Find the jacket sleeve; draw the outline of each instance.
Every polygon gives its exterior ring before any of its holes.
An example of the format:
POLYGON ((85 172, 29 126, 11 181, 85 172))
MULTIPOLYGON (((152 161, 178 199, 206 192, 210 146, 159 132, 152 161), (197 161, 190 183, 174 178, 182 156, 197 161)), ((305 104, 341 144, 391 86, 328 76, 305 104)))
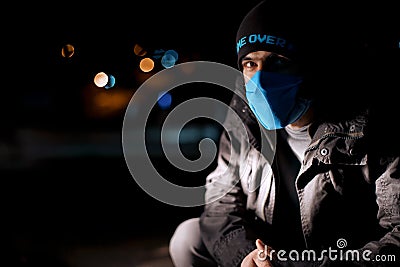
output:
POLYGON ((261 224, 255 220, 255 216, 253 211, 246 208, 246 201, 247 197, 241 185, 241 179, 247 179, 246 174, 240 174, 239 167, 241 163, 243 169, 246 147, 248 143, 244 144, 243 140, 246 133, 241 132, 240 128, 245 125, 237 125, 238 121, 243 121, 235 117, 233 112, 227 114, 224 129, 220 138, 217 165, 216 169, 207 176, 205 199, 206 202, 204 210, 200 218, 200 225, 203 241, 208 250, 220 266, 227 267, 231 267, 240 266, 242 259, 250 252, 256 248, 255 241, 257 237, 256 225, 261 224))
POLYGON ((238 173, 237 166, 229 166, 229 159, 230 155, 229 150, 230 142, 224 132, 220 140, 220 148, 218 160, 218 165, 215 171, 210 174, 207 178, 206 189, 206 202, 204 211, 200 218, 200 226, 203 233, 203 241, 210 252, 220 266, 239 266, 243 258, 250 252, 255 249, 255 243, 256 235, 251 226, 250 220, 255 218, 251 216, 251 212, 246 209, 246 197, 238 180, 238 173))
POLYGON ((380 225, 383 229, 387 229, 386 233, 383 237, 376 241, 371 241, 360 250, 367 251, 369 261, 366 261, 364 266, 400 266, 400 164, 399 166, 400 156, 388 156, 388 157, 380 159, 380 164, 386 166, 383 172, 375 182, 376 188, 376 200, 379 208, 377 216, 380 225))

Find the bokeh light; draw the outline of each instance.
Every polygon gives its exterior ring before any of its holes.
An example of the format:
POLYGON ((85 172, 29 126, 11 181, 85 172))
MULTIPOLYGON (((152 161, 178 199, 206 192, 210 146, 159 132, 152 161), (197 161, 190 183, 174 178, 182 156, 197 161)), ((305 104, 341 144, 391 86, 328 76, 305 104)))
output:
POLYGON ((165 54, 165 50, 161 49, 156 49, 153 53, 153 58, 155 59, 159 59, 165 54))
POLYGON ((105 87, 107 84, 109 80, 109 78, 107 74, 103 72, 100 72, 96 74, 94 78, 94 82, 96 86, 101 87, 105 87))
POLYGON ((164 55, 161 59, 161 63, 164 68, 169 68, 174 66, 176 61, 174 56, 170 54, 164 54, 164 55))
POLYGON ((114 87, 115 83, 115 77, 112 75, 108 75, 108 81, 106 85, 104 87, 105 89, 109 89, 113 87, 114 87))
POLYGON ((62 57, 67 58, 69 58, 73 56, 75 51, 75 50, 74 46, 70 44, 67 44, 62 47, 61 52, 62 57))
POLYGON ((144 56, 148 53, 147 52, 143 47, 138 44, 135 44, 134 49, 134 51, 135 55, 140 56, 144 56))
POLYGON ((151 72, 149 71, 153 70, 154 66, 154 61, 150 58, 146 57, 141 60, 139 65, 140 69, 144 72, 151 72))
POLYGON ((157 102, 160 108, 163 109, 167 109, 171 106, 172 102, 172 95, 168 92, 163 92, 159 94, 158 100, 157 102))
POLYGON ((167 50, 164 55, 166 55, 173 56, 175 60, 175 63, 178 59, 178 55, 177 51, 176 51, 172 49, 168 50, 167 50))

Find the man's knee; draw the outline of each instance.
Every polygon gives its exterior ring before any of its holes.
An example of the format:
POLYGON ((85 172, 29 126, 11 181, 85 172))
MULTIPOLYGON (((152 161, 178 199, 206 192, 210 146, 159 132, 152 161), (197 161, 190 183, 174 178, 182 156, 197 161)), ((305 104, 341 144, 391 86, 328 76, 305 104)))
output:
POLYGON ((200 232, 199 227, 199 218, 193 218, 182 222, 176 229, 170 241, 169 247, 170 253, 172 257, 176 256, 177 254, 188 253, 201 242, 200 232))

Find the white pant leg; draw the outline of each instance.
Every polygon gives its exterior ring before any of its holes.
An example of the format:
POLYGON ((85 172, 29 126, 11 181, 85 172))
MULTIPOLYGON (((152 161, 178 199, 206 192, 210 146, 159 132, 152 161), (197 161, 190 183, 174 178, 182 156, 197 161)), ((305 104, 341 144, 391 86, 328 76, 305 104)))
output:
POLYGON ((185 221, 178 225, 170 241, 169 247, 169 251, 170 255, 175 267, 216 267, 217 265, 209 253, 201 240, 201 236, 199 222, 199 218, 193 218, 185 221))

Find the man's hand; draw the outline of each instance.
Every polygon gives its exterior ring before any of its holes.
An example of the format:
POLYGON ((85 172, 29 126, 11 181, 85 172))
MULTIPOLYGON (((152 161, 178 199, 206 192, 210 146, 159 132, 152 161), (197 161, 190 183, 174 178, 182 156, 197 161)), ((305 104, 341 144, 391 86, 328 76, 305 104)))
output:
POLYGON ((256 246, 257 248, 248 254, 243 260, 241 264, 241 267, 273 267, 269 260, 269 253, 270 249, 259 239, 257 239, 256 242, 256 246))

